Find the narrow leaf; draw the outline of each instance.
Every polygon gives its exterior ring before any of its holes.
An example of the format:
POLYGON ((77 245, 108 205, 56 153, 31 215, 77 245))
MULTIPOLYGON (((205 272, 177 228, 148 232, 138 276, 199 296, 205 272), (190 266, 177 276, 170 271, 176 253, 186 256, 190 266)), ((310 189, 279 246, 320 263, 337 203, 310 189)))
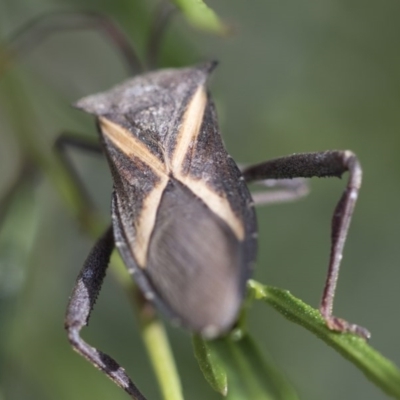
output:
POLYGON ((264 352, 262 353, 253 339, 247 334, 238 343, 243 354, 247 359, 252 368, 252 372, 259 382, 261 382, 265 385, 268 385, 268 388, 274 399, 291 400, 298 400, 298 397, 292 385, 277 367, 275 361, 268 355, 264 352))
POLYGON ((216 391, 215 376, 215 371, 222 371, 220 376, 218 385, 222 388, 222 381, 227 389, 227 400, 234 400, 250 399, 265 400, 297 400, 298 398, 294 390, 284 377, 278 370, 270 358, 264 357, 249 335, 241 331, 236 330, 231 334, 223 338, 211 341, 205 341, 199 337, 195 337, 194 342, 196 356, 199 362, 200 367, 206 379, 216 391))
POLYGON ((253 280, 248 282, 249 295, 258 300, 262 300, 268 303, 288 319, 306 328, 336 350, 360 369, 368 378, 389 395, 400 400, 400 370, 390 361, 373 348, 363 339, 353 334, 336 332, 329 330, 321 316, 319 311, 311 307, 292 295, 288 291, 268 286, 265 286, 253 280))
POLYGON ((201 336, 197 335, 193 335, 192 340, 195 356, 199 364, 199 366, 205 378, 212 388, 216 391, 224 396, 226 396, 228 390, 227 381, 227 377, 226 372, 215 352, 211 351, 210 347, 209 347, 207 342, 201 336))

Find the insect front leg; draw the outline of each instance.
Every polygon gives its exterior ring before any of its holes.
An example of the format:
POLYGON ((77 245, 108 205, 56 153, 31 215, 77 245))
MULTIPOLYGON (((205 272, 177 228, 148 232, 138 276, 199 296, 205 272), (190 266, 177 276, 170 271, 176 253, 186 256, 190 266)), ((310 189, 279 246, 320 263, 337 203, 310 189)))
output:
POLYGON ((114 241, 112 228, 110 227, 94 246, 87 259, 76 281, 67 309, 65 321, 65 328, 68 332, 68 337, 71 344, 75 350, 95 366, 103 372, 130 395, 132 399, 139 400, 147 400, 141 393, 128 376, 125 371, 116 361, 106 354, 90 346, 81 338, 80 333, 81 329, 88 324, 91 312, 100 291, 114 246, 114 241))
POLYGON ((102 154, 102 149, 97 141, 84 135, 70 132, 63 132, 55 142, 54 147, 55 154, 58 159, 63 171, 65 175, 64 179, 68 186, 68 199, 73 202, 72 210, 82 229, 97 236, 99 232, 99 228, 103 229, 104 226, 99 217, 96 206, 90 197, 85 185, 77 172, 76 168, 69 157, 68 150, 71 148, 100 155, 102 154))
POLYGON ((86 135, 69 132, 63 132, 56 140, 54 144, 54 150, 57 157, 65 170, 72 180, 78 192, 78 195, 81 200, 82 208, 80 217, 84 218, 84 217, 88 212, 90 214, 95 207, 86 189, 84 184, 78 174, 74 165, 69 157, 68 152, 69 149, 76 149, 80 151, 94 153, 92 154, 102 155, 102 150, 98 141, 84 136, 86 135))
POLYGON ((327 151, 324 152, 297 154, 272 160, 246 168, 243 172, 244 177, 247 182, 251 182, 268 179, 290 179, 300 177, 308 178, 315 177, 340 177, 344 172, 349 171, 349 179, 345 189, 335 209, 332 220, 331 233, 331 251, 327 276, 320 307, 321 313, 330 329, 345 332, 351 332, 368 339, 371 335, 366 329, 338 318, 332 315, 334 297, 344 245, 362 180, 362 170, 356 155, 350 151, 327 151))
POLYGON ((159 4, 154 13, 150 30, 150 34, 148 40, 146 55, 145 57, 147 69, 151 70, 157 68, 158 64, 158 58, 160 51, 161 42, 171 17, 176 9, 169 4, 163 1, 159 4))

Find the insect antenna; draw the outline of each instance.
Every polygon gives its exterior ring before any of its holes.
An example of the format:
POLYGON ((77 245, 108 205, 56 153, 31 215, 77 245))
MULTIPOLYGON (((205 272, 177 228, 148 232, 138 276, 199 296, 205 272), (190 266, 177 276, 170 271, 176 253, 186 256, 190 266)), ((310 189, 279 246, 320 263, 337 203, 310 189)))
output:
POLYGON ((144 67, 138 56, 136 51, 125 35, 115 23, 108 17, 97 12, 91 11, 68 12, 64 11, 57 11, 43 14, 31 20, 14 33, 6 40, 7 46, 2 52, 0 59, 0 76, 7 68, 11 66, 15 58, 19 58, 48 37, 58 32, 74 30, 96 30, 104 34, 118 50, 122 57, 128 69, 130 75, 135 75, 144 71, 144 67))
POLYGON ((176 10, 176 9, 169 4, 170 3, 161 2, 158 6, 155 11, 155 15, 150 28, 150 32, 147 45, 147 49, 145 58, 146 66, 148 70, 152 70, 157 68, 159 64, 158 61, 160 50, 162 40, 166 29, 171 18, 176 10))

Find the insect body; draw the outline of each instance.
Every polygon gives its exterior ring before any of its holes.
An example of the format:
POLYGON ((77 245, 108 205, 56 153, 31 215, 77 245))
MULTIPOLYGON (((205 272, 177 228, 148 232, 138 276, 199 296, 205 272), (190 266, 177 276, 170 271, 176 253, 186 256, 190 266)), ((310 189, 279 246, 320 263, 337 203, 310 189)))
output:
POLYGON ((208 63, 193 68, 164 70, 139 76, 105 93, 87 97, 77 103, 77 107, 96 115, 101 136, 113 176, 114 188, 112 203, 113 228, 116 244, 125 263, 146 297, 151 300, 171 318, 193 331, 201 332, 208 337, 217 336, 231 327, 236 318, 255 257, 256 249, 254 234, 256 230, 255 214, 252 199, 238 168, 223 146, 216 120, 215 109, 205 86, 207 78, 216 63, 208 63))
MULTIPOLYGON (((65 324, 72 346, 81 354, 106 374, 135 399, 145 399, 121 367, 107 355, 85 343, 80 336, 80 331, 87 323, 95 301, 98 295, 113 248, 117 247, 127 267, 146 298, 177 323, 208 338, 219 336, 231 328, 235 321, 244 295, 246 282, 251 274, 256 254, 256 226, 254 203, 245 183, 270 179, 278 180, 298 177, 327 176, 340 176, 348 170, 349 182, 335 210, 332 225, 332 246, 327 278, 320 308, 328 326, 336 331, 350 331, 366 338, 370 335, 365 329, 333 316, 332 311, 334 294, 345 240, 361 182, 361 168, 355 155, 349 151, 331 151, 297 154, 268 161, 240 170, 224 148, 217 124, 214 106, 206 90, 206 81, 216 63, 208 63, 189 68, 162 70, 141 75, 105 92, 87 97, 77 102, 75 106, 96 116, 100 138, 112 172, 114 184, 112 200, 112 225, 94 247, 79 275, 68 306, 65 324)), ((283 192, 278 199, 262 194, 253 199, 259 204, 290 199, 296 196, 283 192)))

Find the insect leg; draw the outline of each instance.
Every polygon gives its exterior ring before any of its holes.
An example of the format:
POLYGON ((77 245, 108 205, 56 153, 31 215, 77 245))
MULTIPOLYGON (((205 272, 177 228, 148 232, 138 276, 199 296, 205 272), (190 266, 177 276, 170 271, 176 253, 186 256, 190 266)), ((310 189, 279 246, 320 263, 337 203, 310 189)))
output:
POLYGON ((33 19, 16 32, 5 42, 9 44, 4 52, 5 57, 1 57, 3 61, 0 66, 1 73, 10 65, 13 58, 22 56, 33 47, 51 35, 58 32, 72 30, 96 30, 104 34, 120 52, 129 70, 132 75, 143 72, 143 67, 137 54, 133 47, 129 42, 123 32, 115 25, 111 19, 104 15, 90 11, 82 12, 50 12, 33 19))
POLYGON ((105 374, 130 395, 132 399, 139 400, 146 400, 139 390, 130 379, 123 368, 114 360, 109 356, 87 344, 80 336, 81 329, 88 324, 90 315, 101 288, 103 280, 105 276, 111 254, 114 248, 114 241, 112 228, 110 227, 94 246, 87 259, 78 277, 68 304, 65 321, 65 328, 68 332, 68 337, 71 344, 75 350, 105 374))
POLYGON ((309 178, 314 177, 341 177, 344 172, 349 171, 349 179, 345 189, 334 211, 331 228, 331 251, 327 277, 320 306, 321 313, 330 329, 355 333, 365 338, 369 338, 370 334, 366 329, 350 323, 332 315, 333 303, 343 249, 362 180, 362 170, 356 155, 350 151, 327 151, 324 152, 297 154, 272 160, 246 168, 243 172, 244 177, 247 182, 269 179, 289 179, 299 177, 309 178))
POLYGON ((68 155, 68 149, 72 148, 87 152, 101 155, 102 151, 101 147, 97 140, 85 136, 81 134, 67 132, 63 132, 56 140, 54 144, 54 150, 62 165, 75 184, 80 195, 83 200, 84 206, 86 210, 93 210, 93 203, 88 193, 68 155))
POLYGON ((256 183, 271 190, 265 191, 257 191, 251 193, 255 205, 267 205, 286 202, 296 201, 308 195, 309 193, 309 186, 303 178, 295 178, 293 179, 267 179, 256 183))

